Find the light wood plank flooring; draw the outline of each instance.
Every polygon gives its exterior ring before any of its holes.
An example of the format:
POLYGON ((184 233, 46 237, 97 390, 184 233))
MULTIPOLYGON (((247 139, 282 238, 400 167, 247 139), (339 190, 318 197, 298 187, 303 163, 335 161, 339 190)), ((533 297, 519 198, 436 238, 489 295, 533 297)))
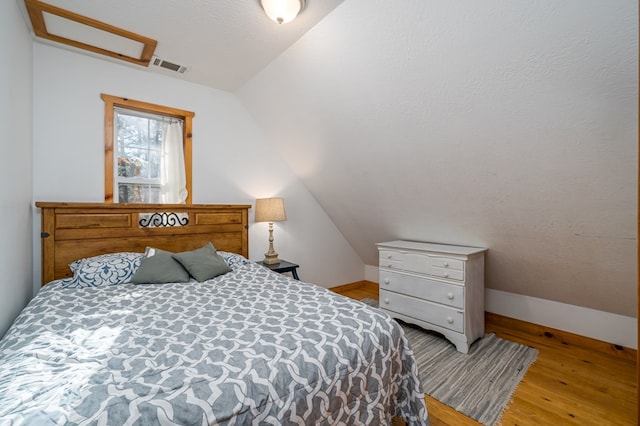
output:
MULTIPOLYGON (((493 333, 502 338, 537 348, 539 352, 538 358, 529 369, 500 421, 503 426, 554 425, 637 425, 637 411, 638 397, 636 381, 636 351, 553 329, 488 313, 486 317, 486 333, 493 333)), ((447 425, 480 425, 473 420, 428 396, 426 400, 432 426, 447 425)), ((369 298, 378 299, 378 287, 375 283, 364 281, 334 288, 336 292, 358 300, 369 298)))

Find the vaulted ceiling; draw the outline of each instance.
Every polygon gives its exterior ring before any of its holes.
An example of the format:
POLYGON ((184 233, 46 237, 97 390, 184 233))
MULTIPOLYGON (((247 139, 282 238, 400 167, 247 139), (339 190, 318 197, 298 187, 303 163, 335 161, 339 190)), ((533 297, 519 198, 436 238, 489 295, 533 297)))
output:
MULTIPOLYGON (((309 1, 294 22, 280 25, 268 18, 261 7, 259 0, 114 0, 107 1, 65 0, 43 0, 44 3, 156 40, 157 44, 155 55, 167 61, 189 67, 187 74, 174 76, 185 80, 228 91, 236 90, 299 39, 302 35, 333 10, 342 0, 309 1)), ((61 27, 72 27, 61 23, 61 27)), ((23 5, 23 0, 17 0, 23 5)))
POLYGON ((631 316, 636 312, 636 263, 638 88, 638 3, 634 0, 573 0, 558 2, 487 0, 426 1, 350 0, 308 0, 304 11, 294 23, 278 26, 264 15, 257 0, 162 0, 111 1, 49 0, 53 4, 158 40, 157 56, 191 67, 181 78, 237 94, 273 144, 367 265, 377 265, 375 243, 396 238, 488 247, 486 284, 489 288, 631 316))

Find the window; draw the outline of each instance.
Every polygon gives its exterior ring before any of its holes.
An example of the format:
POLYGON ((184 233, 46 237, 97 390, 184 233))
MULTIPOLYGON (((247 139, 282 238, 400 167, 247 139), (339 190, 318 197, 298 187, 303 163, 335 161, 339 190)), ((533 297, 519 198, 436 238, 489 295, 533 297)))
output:
POLYGON ((183 185, 186 190, 186 203, 190 204, 192 199, 191 188, 191 134, 193 113, 172 108, 102 94, 101 98, 105 101, 105 202, 136 203, 174 203, 173 198, 166 194, 183 185), (167 138, 172 135, 177 136, 177 140, 182 140, 182 150, 172 149, 167 143, 167 138), (184 168, 184 182, 180 183, 178 178, 169 172, 178 166, 184 168))

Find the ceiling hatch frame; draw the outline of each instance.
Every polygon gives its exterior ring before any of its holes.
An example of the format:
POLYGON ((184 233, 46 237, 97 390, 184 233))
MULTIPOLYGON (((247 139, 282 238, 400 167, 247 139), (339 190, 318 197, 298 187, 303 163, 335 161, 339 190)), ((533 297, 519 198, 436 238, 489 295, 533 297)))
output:
POLYGON ((61 8, 35 0, 25 0, 25 4, 34 32, 37 37, 56 42, 128 62, 147 67, 152 59, 157 44, 156 40, 119 28, 91 18, 77 14, 61 8), (71 21, 82 26, 90 27, 143 45, 139 58, 102 47, 97 46, 73 39, 50 33, 47 28, 44 14, 47 13, 71 21))

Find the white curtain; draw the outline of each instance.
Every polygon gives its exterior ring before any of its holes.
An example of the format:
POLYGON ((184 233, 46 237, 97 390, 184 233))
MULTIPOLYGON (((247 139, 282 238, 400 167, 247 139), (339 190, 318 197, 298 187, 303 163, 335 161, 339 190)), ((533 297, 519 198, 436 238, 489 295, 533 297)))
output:
POLYGON ((163 123, 162 159, 161 172, 161 179, 160 202, 171 204, 185 203, 187 197, 185 168, 183 146, 183 136, 182 123, 175 121, 163 123))

